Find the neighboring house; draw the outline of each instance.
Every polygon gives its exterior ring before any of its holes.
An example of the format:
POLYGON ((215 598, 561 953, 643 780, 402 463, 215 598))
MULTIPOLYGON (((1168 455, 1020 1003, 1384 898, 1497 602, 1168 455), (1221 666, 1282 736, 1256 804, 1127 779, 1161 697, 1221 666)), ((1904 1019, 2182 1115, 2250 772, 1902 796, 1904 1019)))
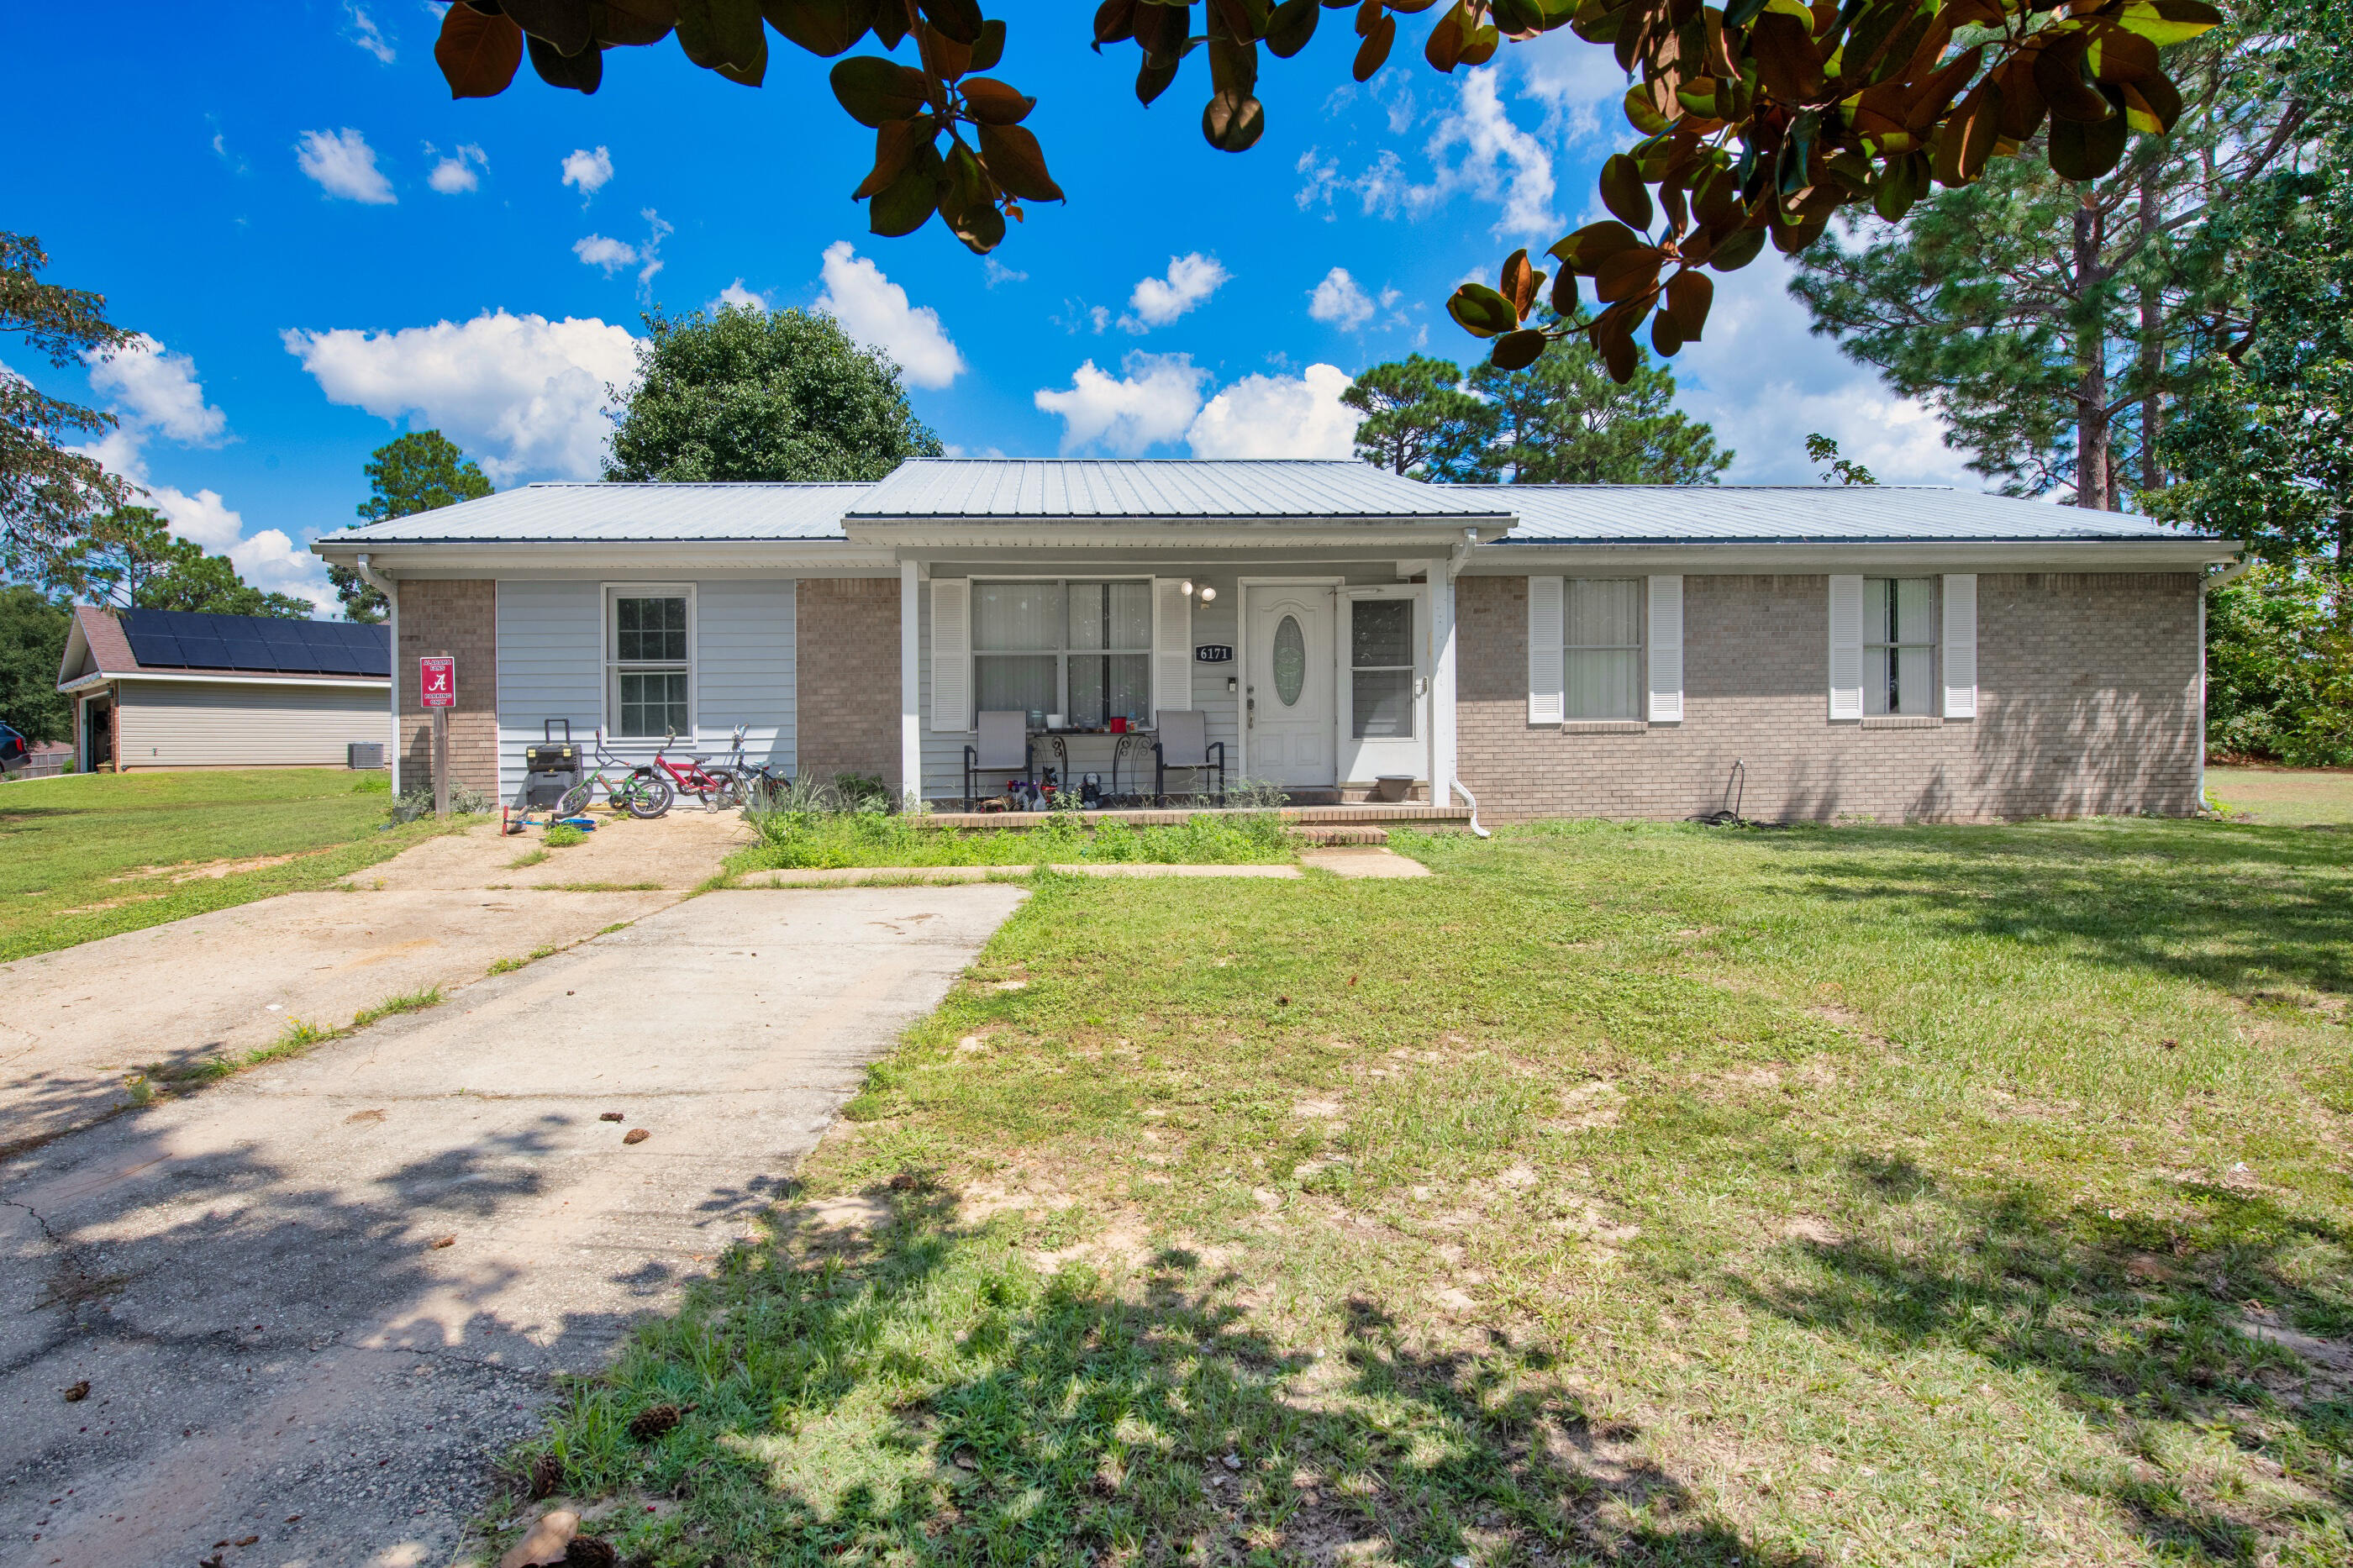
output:
MULTIPOLYGON (((1429 486, 1351 462, 918 460, 875 485, 544 484, 320 538, 313 549, 371 575, 395 595, 400 766, 422 768, 428 727, 416 700, 419 655, 457 658, 452 769, 468 784, 512 792, 525 746, 553 720, 638 758, 674 728, 683 749, 719 750, 740 723, 754 756, 800 774, 870 773, 939 805, 960 799, 976 709, 1029 709, 1084 727, 1197 708, 1240 774, 1347 799, 1381 775, 1410 774, 1422 799, 1448 805, 1467 789, 1491 816, 1683 817, 1737 802, 1750 817, 1982 818, 2195 810, 2202 756, 2202 582, 2234 549, 2132 517, 1944 489, 1429 486)), ((1071 772, 1107 772, 1117 741, 1092 735, 1068 742, 1071 772)))
POLYGON ((386 626, 266 617, 77 606, 60 668, 58 689, 75 698, 75 761, 78 770, 345 764, 353 742, 383 742, 387 739, 390 639, 386 626))

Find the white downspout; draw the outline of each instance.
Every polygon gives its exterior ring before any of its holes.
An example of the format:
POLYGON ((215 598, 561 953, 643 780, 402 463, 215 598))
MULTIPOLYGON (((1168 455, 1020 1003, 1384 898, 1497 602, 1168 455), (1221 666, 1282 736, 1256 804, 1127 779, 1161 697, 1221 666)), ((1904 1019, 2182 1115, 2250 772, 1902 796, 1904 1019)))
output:
POLYGON ((390 646, 388 663, 388 709, 389 738, 387 759, 391 796, 397 801, 401 792, 400 698, 400 674, 397 585, 394 580, 374 568, 368 552, 356 555, 353 567, 364 582, 385 595, 388 602, 388 632, 390 646))
POLYGON ((901 561, 901 743, 902 800, 910 803, 909 809, 919 809, 923 799, 920 713, 920 624, 919 620, 920 563, 913 560, 901 561))

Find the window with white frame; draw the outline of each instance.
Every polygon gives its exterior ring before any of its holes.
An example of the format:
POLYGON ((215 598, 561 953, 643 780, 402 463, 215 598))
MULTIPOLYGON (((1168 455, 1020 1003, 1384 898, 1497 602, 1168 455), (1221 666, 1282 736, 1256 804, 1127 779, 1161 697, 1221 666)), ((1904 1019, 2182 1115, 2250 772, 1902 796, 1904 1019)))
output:
POLYGON ((973 583, 972 618, 976 708, 980 710, 1017 710, 1040 723, 1050 714, 1061 713, 1072 727, 1101 729, 1114 716, 1143 722, 1151 713, 1152 587, 1148 580, 973 583))
POLYGON ((1888 579, 1865 578, 1863 584, 1863 660, 1864 710, 1866 715, 1927 715, 1936 712, 1934 689, 1936 578, 1888 579))
POLYGON ((691 734, 691 593, 682 587, 626 587, 608 590, 607 624, 607 706, 611 731, 616 737, 658 739, 672 732, 691 734))
POLYGON ((1413 600, 1409 597, 1361 597, 1350 602, 1350 684, 1351 733, 1354 739, 1411 739, 1415 733, 1413 600))
POLYGON ((1569 720, 1633 720, 1641 717, 1640 694, 1641 579, 1566 579, 1564 611, 1564 716, 1569 720))

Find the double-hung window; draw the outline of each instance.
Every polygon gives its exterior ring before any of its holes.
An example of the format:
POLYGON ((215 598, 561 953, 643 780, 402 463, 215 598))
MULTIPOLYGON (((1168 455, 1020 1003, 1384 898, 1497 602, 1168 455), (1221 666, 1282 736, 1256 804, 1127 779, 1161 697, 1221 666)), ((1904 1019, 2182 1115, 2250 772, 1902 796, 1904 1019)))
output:
POLYGON ((671 733, 691 734, 691 591, 685 588, 629 586, 608 589, 607 624, 607 703, 612 734, 623 738, 659 739, 671 733))
POLYGON ((1864 711, 1867 716, 1935 714, 1934 685, 1936 578, 1887 579, 1867 578, 1863 582, 1863 669, 1864 711))
POLYGON ((1641 716, 1640 693, 1641 579, 1569 579, 1565 584, 1564 716, 1568 720, 1635 720, 1641 716))
POLYGON ((1143 722, 1151 712, 1152 586, 1148 580, 974 583, 972 590, 973 644, 977 709, 1023 710, 1036 725, 1058 712, 1073 727, 1101 729, 1114 716, 1143 722))

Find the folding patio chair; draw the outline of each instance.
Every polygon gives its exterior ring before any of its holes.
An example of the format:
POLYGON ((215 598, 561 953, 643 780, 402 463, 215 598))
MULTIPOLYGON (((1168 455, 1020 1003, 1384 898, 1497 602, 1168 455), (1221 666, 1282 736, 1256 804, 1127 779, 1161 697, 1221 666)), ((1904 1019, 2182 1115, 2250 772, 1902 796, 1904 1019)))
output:
POLYGON ((965 809, 976 810, 978 797, 973 786, 976 774, 1014 771, 1026 780, 1034 778, 1027 713, 1023 710, 981 710, 977 715, 977 746, 965 746, 965 809))
POLYGON ((1198 710, 1164 711, 1158 715, 1158 735, 1154 749, 1155 763, 1155 800, 1165 808, 1167 798, 1166 774, 1169 769, 1192 770, 1197 792, 1202 772, 1214 771, 1218 784, 1212 796, 1222 805, 1226 790, 1226 750, 1224 742, 1209 742, 1206 735, 1206 714, 1198 710))

